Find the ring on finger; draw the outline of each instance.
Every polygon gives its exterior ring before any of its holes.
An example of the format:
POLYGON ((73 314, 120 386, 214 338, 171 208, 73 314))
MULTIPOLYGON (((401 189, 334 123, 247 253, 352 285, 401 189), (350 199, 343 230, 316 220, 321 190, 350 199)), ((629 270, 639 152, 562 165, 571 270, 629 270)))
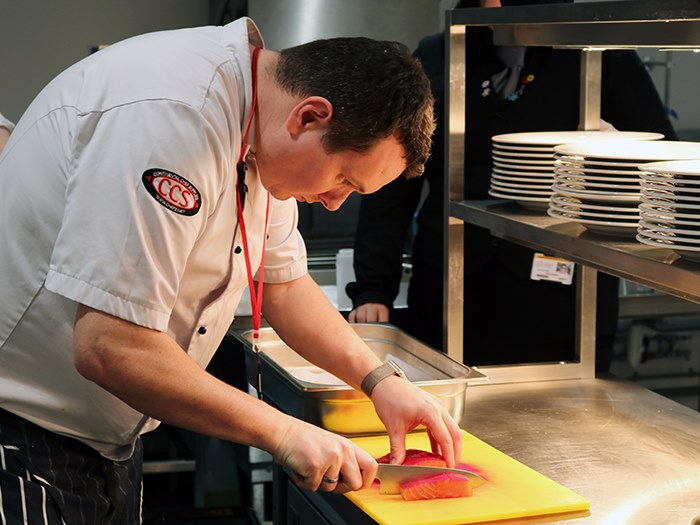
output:
POLYGON ((338 483, 339 479, 339 477, 331 478, 325 475, 322 478, 323 482, 326 483, 330 484, 334 484, 338 483))

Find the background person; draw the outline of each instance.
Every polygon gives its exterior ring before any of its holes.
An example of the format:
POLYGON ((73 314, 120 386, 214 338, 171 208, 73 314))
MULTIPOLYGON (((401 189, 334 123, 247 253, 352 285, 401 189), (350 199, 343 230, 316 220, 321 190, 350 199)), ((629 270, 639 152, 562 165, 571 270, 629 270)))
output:
MULTIPOLYGON (((354 308, 348 317, 351 322, 391 322, 437 349, 442 349, 444 150, 445 39, 443 33, 424 38, 415 53, 428 73, 436 101, 437 128, 434 146, 423 178, 411 180, 398 179, 375 194, 363 196, 354 246, 355 282, 346 286, 354 308), (405 310, 392 310, 402 275, 402 255, 424 185, 428 185, 428 193, 417 212, 417 227, 411 251, 412 271, 405 310)), ((533 251, 493 236, 485 229, 465 223, 464 294, 464 362, 473 365, 569 360, 575 356, 575 285, 530 280, 533 251)), ((498 47, 493 44, 493 31, 487 27, 470 27, 466 33, 466 70, 465 199, 490 199, 491 136, 512 132, 575 130, 579 121, 580 51, 537 47, 498 47)), ((604 51, 603 56, 601 118, 619 130, 661 132, 668 140, 677 138, 645 66, 634 51, 604 51)), ((618 279, 598 273, 597 370, 609 369, 617 325, 618 279)), ((561 2, 558 1, 503 1, 503 5, 561 2)), ((490 0, 480 4, 495 8, 501 4, 490 0)), ((459 7, 478 7, 479 3, 466 1, 459 7)))
POLYGON ((0 113, 0 152, 2 151, 5 145, 9 139, 10 134, 14 128, 14 124, 0 113))
POLYGON ((0 289, 4 290, 0 310, 0 483, 3 515, 9 524, 29 522, 114 524, 139 522, 142 468, 140 435, 162 422, 262 449, 290 471, 299 487, 340 493, 370 485, 376 471, 376 461, 349 440, 289 416, 209 375, 204 369, 230 326, 244 287, 257 291, 254 304, 259 306, 264 282, 263 315, 283 340, 313 362, 357 388, 369 377, 376 378, 370 397, 388 432, 393 462, 403 461, 406 433, 421 424, 428 428, 432 444, 453 466, 461 453, 461 432, 440 401, 395 374, 369 375, 383 364, 339 314, 307 273, 305 246, 297 228, 297 201, 317 202, 334 211, 352 191, 371 192, 401 175, 420 175, 429 152, 434 123, 429 80, 403 45, 360 38, 325 39, 277 53, 259 48, 263 42, 253 22, 243 18, 223 27, 206 27, 145 34, 110 46, 68 68, 44 88, 18 122, 12 146, 0 159, 0 289))

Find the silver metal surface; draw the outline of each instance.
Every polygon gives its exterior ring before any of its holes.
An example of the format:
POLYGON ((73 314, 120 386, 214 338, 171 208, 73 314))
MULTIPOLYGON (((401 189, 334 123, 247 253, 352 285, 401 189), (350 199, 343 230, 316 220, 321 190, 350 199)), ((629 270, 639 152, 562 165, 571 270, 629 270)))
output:
POLYGON ((376 477, 380 482, 379 494, 400 494, 400 484, 413 478, 434 475, 442 473, 459 474, 457 475, 468 477, 472 488, 476 488, 485 483, 485 481, 482 477, 475 473, 464 470, 440 467, 404 465, 380 463, 377 470, 376 477))
POLYGON ((595 27, 589 28, 588 38, 595 38, 594 31, 603 30, 603 27, 616 22, 638 23, 650 26, 649 22, 659 22, 674 21, 674 25, 679 21, 700 20, 700 4, 695 0, 624 0, 620 1, 597 1, 544 5, 511 6, 498 9, 490 8, 477 9, 471 8, 454 9, 449 13, 450 23, 458 25, 517 26, 529 24, 543 26, 549 25, 567 27, 580 23, 595 27))
POLYGON ((597 288, 597 270, 587 266, 580 266, 576 279, 577 292, 576 315, 578 320, 575 337, 577 355, 581 370, 579 376, 585 378, 595 378, 595 347, 597 288))
MULTIPOLYGON (((465 157, 464 150, 466 89, 465 84, 465 27, 453 25, 449 27, 449 45, 447 50, 449 67, 449 88, 445 107, 449 109, 448 128, 448 136, 445 142, 445 157, 447 161, 448 182, 445 186, 445 202, 464 200, 464 173, 465 157)), ((463 344, 463 277, 464 225, 461 221, 450 219, 445 208, 443 222, 447 225, 444 234, 443 260, 445 264, 443 286, 444 307, 443 314, 443 348, 447 349, 448 356, 462 363, 464 353, 463 344)))
POLYGON ((252 19, 256 21, 265 39, 266 46, 273 49, 281 49, 307 42, 315 39, 342 36, 363 36, 385 40, 395 40, 404 43, 412 50, 416 48, 420 38, 440 31, 443 25, 441 1, 433 0, 247 0, 248 12, 252 19))
MULTIPOLYGON (((260 333, 260 352, 262 375, 262 392, 265 399, 289 414, 340 434, 349 435, 384 433, 385 429, 375 412, 372 403, 365 395, 321 370, 288 347, 271 328, 261 328, 260 333)), ((375 353, 384 361, 391 359, 399 365, 413 383, 438 397, 453 417, 458 420, 462 417, 467 384, 487 380, 484 374, 468 367, 429 347, 394 326, 378 324, 352 324, 355 330, 375 353)), ((254 355, 250 342, 252 330, 241 334, 233 334, 246 346, 246 364, 248 381, 252 385, 256 385, 257 377, 254 355)))
POLYGON ((698 264, 681 259, 672 250, 647 246, 632 239, 628 240, 600 235, 588 231, 582 225, 524 209, 514 203, 500 200, 468 201, 450 203, 451 214, 468 222, 498 231, 501 236, 537 250, 546 250, 552 254, 560 256, 622 278, 630 280, 689 301, 700 303, 700 276, 698 264))
POLYGON ((589 47, 608 49, 653 48, 684 49, 700 47, 700 30, 696 21, 679 21, 672 24, 622 23, 602 24, 593 29, 587 24, 575 24, 544 26, 540 25, 523 25, 516 27, 497 29, 495 40, 504 45, 544 46, 583 49, 589 47))
POLYGON ((583 379, 499 385, 481 385, 470 388, 461 425, 467 431, 512 457, 590 500, 590 516, 574 519, 550 518, 508 521, 514 524, 555 522, 576 525, 691 525, 700 514, 700 413, 630 383, 611 379, 583 379))
POLYGON ((601 97, 602 75, 602 51, 598 50, 589 50, 581 52, 580 89, 580 99, 579 110, 580 117, 579 130, 599 130, 601 123, 601 97))

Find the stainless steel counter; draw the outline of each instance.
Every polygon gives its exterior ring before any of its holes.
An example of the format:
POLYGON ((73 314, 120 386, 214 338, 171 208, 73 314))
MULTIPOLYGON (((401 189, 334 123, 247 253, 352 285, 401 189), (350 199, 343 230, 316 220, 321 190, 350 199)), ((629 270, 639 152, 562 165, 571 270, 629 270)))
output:
POLYGON ((577 379, 527 383, 472 386, 468 389, 462 428, 505 453, 585 497, 591 501, 590 515, 573 519, 548 520, 543 519, 512 521, 507 523, 568 523, 580 525, 700 525, 700 413, 633 384, 613 379, 577 379))

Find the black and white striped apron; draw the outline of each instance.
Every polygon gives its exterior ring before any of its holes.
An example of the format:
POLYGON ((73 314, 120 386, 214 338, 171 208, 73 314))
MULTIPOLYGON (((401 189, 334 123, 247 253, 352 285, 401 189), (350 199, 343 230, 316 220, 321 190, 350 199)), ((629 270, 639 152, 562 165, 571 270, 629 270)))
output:
POLYGON ((141 523, 142 477, 142 445, 139 439, 133 456, 128 460, 116 462, 105 458, 92 448, 76 440, 50 432, 0 408, 0 525, 132 525, 141 523))

